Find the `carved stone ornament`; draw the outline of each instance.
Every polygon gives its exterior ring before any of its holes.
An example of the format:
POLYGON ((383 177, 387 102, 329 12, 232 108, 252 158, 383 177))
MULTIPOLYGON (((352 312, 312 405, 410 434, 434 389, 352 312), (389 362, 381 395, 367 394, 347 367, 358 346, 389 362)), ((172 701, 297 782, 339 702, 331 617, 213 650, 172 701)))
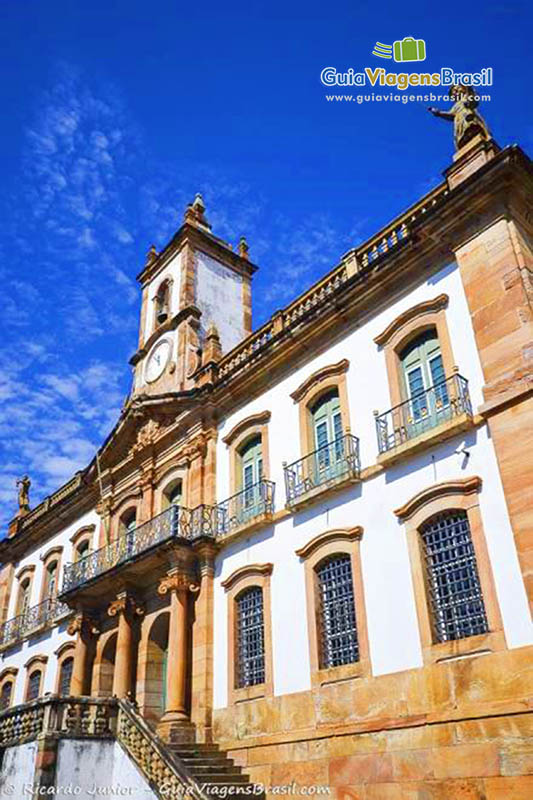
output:
POLYGON ((145 612, 144 606, 140 603, 131 595, 124 593, 122 593, 113 601, 110 604, 107 612, 110 617, 115 616, 120 613, 125 613, 129 612, 133 616, 142 616, 145 612))
POLYGON ((84 632, 84 633, 95 636, 99 634, 100 630, 98 622, 95 618, 88 616, 82 612, 78 612, 70 622, 67 629, 68 635, 73 635, 84 632))
POLYGON ((157 438, 161 427, 158 421, 150 419, 141 427, 137 434, 136 442, 132 446, 130 452, 133 454, 153 445, 157 438))
POLYGON ((205 457, 207 450, 208 437, 202 433, 186 444, 181 453, 180 462, 184 461, 188 462, 198 457, 205 457))
POLYGON ((194 578, 189 573, 179 572, 163 577, 160 581, 158 589, 159 594, 164 595, 171 591, 189 591, 196 594, 200 589, 199 585, 194 582, 194 578))

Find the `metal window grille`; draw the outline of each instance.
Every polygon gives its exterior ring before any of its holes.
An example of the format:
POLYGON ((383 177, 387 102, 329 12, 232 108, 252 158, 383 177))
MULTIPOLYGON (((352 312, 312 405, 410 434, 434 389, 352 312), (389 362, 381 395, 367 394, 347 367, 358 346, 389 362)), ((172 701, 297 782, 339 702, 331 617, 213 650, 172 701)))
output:
POLYGON ((349 555, 337 555, 325 560, 316 568, 319 602, 319 635, 321 662, 322 669, 359 661, 359 650, 356 621, 351 560, 349 555))
POLYGON ((467 515, 464 511, 458 510, 439 514, 421 527, 421 534, 426 570, 426 576, 435 642, 449 641, 487 632, 488 626, 467 515))
POLYGON ((10 705, 11 701, 12 688, 13 684, 10 680, 3 685, 0 697, 0 711, 8 709, 10 705))
POLYGON ((31 673, 28 683, 27 702, 38 698, 40 693, 41 677, 41 671, 35 671, 31 673))
POLYGON ((61 666, 59 688, 59 692, 60 696, 69 696, 70 694, 74 660, 71 656, 63 661, 61 666))
POLYGON ((240 594, 236 600, 236 622, 237 670, 236 683, 239 688, 265 683, 265 656, 264 633, 263 595, 261 587, 251 587, 240 594))

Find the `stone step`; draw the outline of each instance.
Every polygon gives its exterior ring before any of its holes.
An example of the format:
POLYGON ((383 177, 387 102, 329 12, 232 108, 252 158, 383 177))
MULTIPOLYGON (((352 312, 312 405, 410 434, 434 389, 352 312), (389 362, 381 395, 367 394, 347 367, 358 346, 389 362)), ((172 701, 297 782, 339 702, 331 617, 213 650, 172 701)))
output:
POLYGON ((210 768, 215 766, 226 767, 231 767, 235 766, 233 760, 222 755, 214 755, 211 757, 204 755, 196 757, 192 757, 188 756, 179 758, 187 768, 204 766, 210 768))
POLYGON ((190 772, 193 776, 200 774, 207 776, 212 775, 217 775, 222 774, 233 777, 236 776, 240 778, 242 774, 241 768, 233 765, 219 765, 221 764, 210 765, 190 764, 192 765, 187 765, 190 772))
POLYGON ((249 776, 244 774, 218 773, 204 773, 200 772, 196 773, 191 771, 193 779, 198 783, 215 784, 241 785, 248 784, 250 780, 249 776))

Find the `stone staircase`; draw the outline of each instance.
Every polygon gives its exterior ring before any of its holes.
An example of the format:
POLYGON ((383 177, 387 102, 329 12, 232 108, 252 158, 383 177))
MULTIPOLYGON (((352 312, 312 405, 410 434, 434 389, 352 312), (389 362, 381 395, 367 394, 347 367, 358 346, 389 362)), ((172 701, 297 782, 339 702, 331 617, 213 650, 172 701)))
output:
POLYGON ((242 768, 234 763, 216 744, 200 743, 174 743, 170 742, 165 744, 166 748, 180 761, 201 792, 208 797, 220 797, 222 786, 227 792, 227 796, 236 797, 240 795, 263 799, 265 794, 252 792, 249 775, 242 773, 242 768))

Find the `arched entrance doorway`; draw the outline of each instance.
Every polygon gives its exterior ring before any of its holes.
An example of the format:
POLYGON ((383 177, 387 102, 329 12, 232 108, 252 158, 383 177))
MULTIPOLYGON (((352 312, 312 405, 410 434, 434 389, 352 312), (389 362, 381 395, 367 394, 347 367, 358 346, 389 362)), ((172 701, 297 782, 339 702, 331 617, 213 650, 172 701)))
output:
POLYGON ((169 622, 170 616, 168 612, 164 611, 157 615, 150 626, 144 646, 144 651, 140 666, 140 672, 145 673, 141 678, 143 683, 144 695, 142 704, 145 717, 156 722, 163 716, 166 705, 166 684, 169 622))
POLYGON ((115 666, 117 639, 117 631, 112 631, 102 635, 99 640, 93 669, 92 694, 98 697, 108 697, 112 695, 113 683, 113 678, 115 666))

